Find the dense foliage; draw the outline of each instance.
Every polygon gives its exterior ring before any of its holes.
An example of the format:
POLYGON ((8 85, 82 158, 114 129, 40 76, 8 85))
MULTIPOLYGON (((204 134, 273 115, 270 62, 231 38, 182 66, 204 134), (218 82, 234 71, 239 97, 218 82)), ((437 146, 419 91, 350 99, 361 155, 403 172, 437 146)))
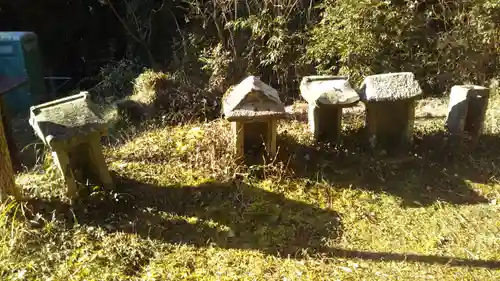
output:
POLYGON ((218 95, 248 74, 255 74, 281 90, 284 99, 296 97, 301 76, 317 73, 348 74, 357 84, 364 75, 392 71, 414 71, 428 94, 441 94, 453 84, 469 82, 487 84, 500 73, 500 3, 496 0, 385 0, 303 0, 259 1, 255 0, 237 1, 213 0, 159 1, 155 0, 45 1, 39 3, 21 0, 0 5, 3 29, 20 29, 33 30, 39 34, 47 65, 59 72, 66 72, 79 79, 86 77, 81 87, 89 87, 96 84, 105 89, 104 95, 121 97, 130 93, 132 89, 131 81, 146 67, 171 73, 184 84, 218 95))
POLYGON ((370 0, 350 1, 338 1, 328 0, 322 2, 323 13, 321 22, 314 28, 308 48, 308 55, 316 61, 319 71, 329 73, 336 70, 351 75, 358 80, 361 76, 376 73, 392 71, 414 71, 429 93, 441 94, 453 84, 466 82, 483 84, 499 74, 500 52, 500 2, 496 0, 458 1, 444 0, 410 1, 374 1, 370 0))

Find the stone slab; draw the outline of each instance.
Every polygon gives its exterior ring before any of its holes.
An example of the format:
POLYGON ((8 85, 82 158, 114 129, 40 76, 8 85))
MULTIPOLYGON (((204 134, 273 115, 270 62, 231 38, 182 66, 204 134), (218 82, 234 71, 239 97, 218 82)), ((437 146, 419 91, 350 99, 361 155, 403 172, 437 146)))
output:
POLYGON ((87 92, 82 92, 78 94, 39 105, 31 107, 31 115, 29 121, 37 136, 46 144, 50 146, 51 142, 69 141, 73 138, 87 135, 94 132, 106 132, 107 126, 101 115, 101 113, 98 108, 91 100, 87 92))
POLYGON ((329 105, 348 106, 354 104, 360 100, 358 93, 351 87, 347 77, 341 76, 307 76, 302 79, 300 86, 301 95, 309 104, 324 105, 329 105))
POLYGON ((399 100, 413 99, 422 95, 422 90, 418 82, 415 78, 413 73, 409 72, 399 72, 397 73, 390 73, 367 76, 364 81, 361 87, 360 92, 361 99, 366 102, 396 101, 399 100))

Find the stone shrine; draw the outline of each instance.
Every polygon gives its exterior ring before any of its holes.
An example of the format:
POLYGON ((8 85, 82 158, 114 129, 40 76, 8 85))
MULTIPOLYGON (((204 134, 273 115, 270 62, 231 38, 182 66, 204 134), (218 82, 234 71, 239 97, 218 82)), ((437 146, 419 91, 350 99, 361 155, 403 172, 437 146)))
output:
POLYGON ((223 112, 226 119, 232 122, 232 128, 236 152, 239 157, 244 158, 248 156, 252 156, 264 154, 272 155, 276 155, 276 138, 277 120, 286 116, 285 108, 279 97, 278 93, 275 89, 264 83, 258 77, 250 76, 231 89, 225 96, 223 102, 223 112))

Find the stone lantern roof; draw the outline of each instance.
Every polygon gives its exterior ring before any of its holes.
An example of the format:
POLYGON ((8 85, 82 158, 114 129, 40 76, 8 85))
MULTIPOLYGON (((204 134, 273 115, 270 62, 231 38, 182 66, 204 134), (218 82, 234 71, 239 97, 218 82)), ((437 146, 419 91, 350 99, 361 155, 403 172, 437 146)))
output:
POLYGON ((254 119, 271 118, 280 118, 286 115, 284 103, 283 105, 276 90, 263 82, 257 77, 253 76, 249 76, 233 88, 230 91, 225 97, 223 101, 223 113, 228 120, 254 119))

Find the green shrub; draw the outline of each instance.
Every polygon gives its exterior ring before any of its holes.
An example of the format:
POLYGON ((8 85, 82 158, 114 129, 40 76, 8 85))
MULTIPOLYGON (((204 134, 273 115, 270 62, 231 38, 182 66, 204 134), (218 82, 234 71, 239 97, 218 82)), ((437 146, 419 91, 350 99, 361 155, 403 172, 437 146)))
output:
POLYGON ((122 100, 117 103, 120 115, 124 115, 129 118, 137 120, 154 117, 162 116, 163 120, 170 123, 176 123, 195 120, 202 118, 211 119, 216 116, 217 108, 219 102, 207 92, 203 90, 184 83, 174 75, 169 74, 164 72, 147 69, 136 78, 133 83, 134 86, 132 95, 122 100))
POLYGON ((135 60, 130 60, 124 59, 117 62, 112 62, 102 67, 100 73, 95 79, 100 81, 89 91, 96 100, 103 102, 116 100, 127 96, 131 94, 133 89, 133 80, 142 72, 144 65, 135 60))
POLYGON ((297 92, 300 77, 308 72, 307 64, 303 59, 305 52, 306 30, 316 19, 312 4, 314 1, 307 0, 293 1, 240 1, 235 2, 219 1, 210 2, 195 0, 188 0, 187 5, 187 16, 189 22, 180 33, 173 62, 169 69, 180 69, 194 79, 202 77, 207 84, 209 91, 220 96, 231 85, 238 83, 248 75, 256 75, 282 92, 285 98, 297 92))
POLYGON ((135 79, 133 84, 134 86, 133 94, 129 99, 147 106, 154 106, 161 101, 159 99, 163 93, 164 94, 165 90, 173 86, 169 75, 163 72, 156 72, 152 70, 148 69, 143 72, 135 79))
POLYGON ((420 1, 324 0, 320 6, 323 12, 321 22, 311 31, 311 42, 308 46, 308 57, 317 64, 319 72, 324 73, 338 72, 349 75, 358 84, 364 75, 394 71, 413 71, 422 84, 426 93, 440 94, 454 83, 472 83, 487 84, 489 79, 499 75, 500 51, 500 5, 497 0, 459 1, 440 0, 436 1, 420 1))

